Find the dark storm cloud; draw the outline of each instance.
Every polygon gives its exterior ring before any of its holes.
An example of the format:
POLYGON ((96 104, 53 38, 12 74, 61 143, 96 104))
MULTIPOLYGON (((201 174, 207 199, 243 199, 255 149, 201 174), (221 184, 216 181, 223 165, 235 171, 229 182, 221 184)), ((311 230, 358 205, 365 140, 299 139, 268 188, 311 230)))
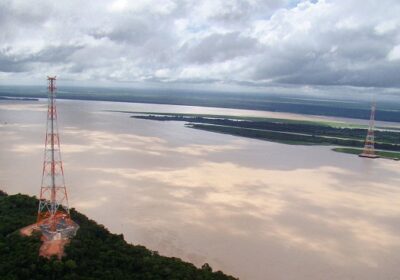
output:
POLYGON ((83 46, 75 45, 73 46, 50 46, 44 49, 43 49, 37 53, 31 55, 30 61, 34 62, 53 63, 68 62, 70 56, 76 52, 78 50, 84 48, 83 46))
POLYGON ((224 24, 237 24, 238 22, 242 23, 246 21, 251 21, 255 18, 265 18, 269 16, 277 9, 284 7, 286 1, 279 0, 259 1, 250 1, 233 0, 229 1, 221 2, 220 6, 221 10, 216 13, 211 13, 208 18, 214 22, 220 22, 224 24))
POLYGON ((292 1, 288 0, 205 0, 201 1, 183 0, 147 1, 107 0, 91 1, 9 1, 5 0, 0 2, 0 78, 5 79, 14 73, 20 73, 21 77, 34 78, 44 72, 56 72, 68 80, 81 79, 90 81, 103 80, 130 82, 191 83, 272 86, 342 86, 399 88, 400 56, 400 3, 396 0, 387 0, 382 2, 349 0, 292 1))
MULTIPOLYGON (((20 2, 16 1, 6 0, 0 1, 0 24, 18 24, 23 25, 36 24, 44 22, 48 18, 48 14, 43 12, 40 7, 36 7, 33 5, 34 3, 29 4, 29 3, 24 4, 20 2)), ((48 6, 44 6, 41 8, 46 8, 46 12, 51 12, 48 6)))
POLYGON ((123 24, 116 27, 112 30, 106 31, 99 31, 93 34, 96 38, 102 38, 106 37, 113 41, 138 45, 139 44, 141 45, 146 43, 151 37, 156 35, 156 31, 152 28, 153 26, 149 24, 146 20, 136 19, 132 19, 123 24))
POLYGON ((258 42, 256 39, 240 35, 237 31, 232 33, 222 34, 212 34, 196 42, 187 42, 180 51, 184 53, 186 61, 190 63, 201 63, 199 64, 225 61, 240 56, 244 56, 253 55, 258 46, 258 42))
POLYGON ((23 72, 28 71, 30 68, 28 64, 24 61, 19 61, 13 58, 0 53, 0 72, 8 72, 12 73, 23 72))
POLYGON ((78 46, 49 46, 35 53, 28 53, 24 55, 17 55, 11 53, 12 48, 10 47, 0 50, 0 72, 24 72, 35 69, 34 64, 37 63, 49 64, 47 63, 57 64, 61 62, 67 62, 69 56, 82 47, 78 46))

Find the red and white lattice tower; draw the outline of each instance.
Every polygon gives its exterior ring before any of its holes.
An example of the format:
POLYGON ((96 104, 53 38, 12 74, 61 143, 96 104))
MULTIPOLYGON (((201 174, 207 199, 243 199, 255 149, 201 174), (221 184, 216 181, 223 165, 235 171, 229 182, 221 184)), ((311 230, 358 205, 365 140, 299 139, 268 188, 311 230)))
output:
POLYGON ((367 134, 363 151, 359 156, 362 157, 373 158, 377 158, 380 156, 376 155, 374 146, 375 142, 374 132, 375 118, 376 105, 375 100, 372 104, 371 108, 371 112, 369 124, 369 128, 367 134))
POLYGON ((37 223, 44 236, 48 239, 60 239, 68 238, 74 235, 78 227, 70 218, 67 192, 64 179, 64 174, 60 148, 60 140, 57 123, 56 94, 56 77, 48 77, 48 98, 47 125, 45 145, 44 158, 40 195, 40 199, 38 211, 37 223))

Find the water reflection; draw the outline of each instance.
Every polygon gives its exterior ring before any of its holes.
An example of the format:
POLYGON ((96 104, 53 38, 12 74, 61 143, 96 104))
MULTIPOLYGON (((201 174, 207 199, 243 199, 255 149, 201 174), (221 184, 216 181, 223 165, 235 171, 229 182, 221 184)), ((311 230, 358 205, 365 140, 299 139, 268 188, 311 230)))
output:
MULTIPOLYGON (((399 274, 398 260, 400 256, 400 177, 398 162, 383 160, 370 160, 332 152, 326 147, 290 146, 217 134, 185 128, 180 122, 159 122, 131 119, 125 114, 102 111, 108 109, 152 111, 160 109, 159 105, 114 104, 102 102, 85 102, 59 101, 61 137, 67 184, 70 193, 71 205, 116 232, 123 233, 130 242, 142 244, 163 254, 180 257, 198 264, 209 262, 212 266, 245 279, 297 279, 395 279, 399 274)), ((29 103, 9 105, 0 103, 0 184, 10 193, 22 192, 37 195, 39 188, 45 126, 44 103, 31 107, 29 103)), ((210 109, 192 108, 203 113, 210 109)))

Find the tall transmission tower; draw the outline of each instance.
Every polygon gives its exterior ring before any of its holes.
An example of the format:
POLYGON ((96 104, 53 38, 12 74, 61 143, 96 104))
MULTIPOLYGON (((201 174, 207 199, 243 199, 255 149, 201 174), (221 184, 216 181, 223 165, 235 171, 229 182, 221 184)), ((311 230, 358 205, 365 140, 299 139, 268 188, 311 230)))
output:
POLYGON ((363 151, 362 152, 359 156, 362 157, 373 158, 377 158, 380 156, 376 155, 374 146, 375 142, 374 132, 375 118, 376 104, 373 100, 371 108, 371 112, 369 124, 369 128, 367 134, 363 151))
POLYGON ((40 193, 40 199, 37 220, 37 224, 44 237, 48 240, 54 240, 67 239, 75 235, 78 225, 70 219, 67 191, 65 184, 63 167, 60 149, 60 139, 58 131, 56 101, 56 77, 48 77, 48 100, 47 123, 43 169, 40 193))

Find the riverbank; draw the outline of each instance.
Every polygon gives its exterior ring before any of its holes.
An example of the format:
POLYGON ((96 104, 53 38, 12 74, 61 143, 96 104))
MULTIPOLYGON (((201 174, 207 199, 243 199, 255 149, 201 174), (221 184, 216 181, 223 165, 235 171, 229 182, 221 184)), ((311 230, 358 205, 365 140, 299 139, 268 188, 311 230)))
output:
MULTIPOLYGON (((184 122, 186 127, 190 128, 219 133, 274 142, 295 145, 330 145, 342 147, 332 150, 339 152, 343 152, 355 154, 364 146, 364 140, 367 133, 367 128, 359 125, 346 123, 332 122, 280 119, 238 116, 196 114, 146 113, 141 112, 132 115, 133 118, 160 121, 179 121, 184 122), (348 147, 355 148, 349 150, 348 147)), ((381 128, 375 131, 375 147, 379 150, 379 155, 384 158, 399 158, 400 146, 397 142, 400 137, 400 132, 396 130, 381 128)))
POLYGON ((228 276, 221 272, 213 272, 209 265, 205 264, 200 268, 176 258, 160 256, 157 252, 148 250, 144 246, 128 244, 122 235, 111 234, 106 228, 73 209, 71 211, 72 218, 77 221, 80 227, 77 234, 65 247, 65 254, 60 259, 39 257, 39 252, 41 244, 39 233, 34 231, 31 236, 22 236, 19 229, 34 222, 36 218, 38 200, 34 197, 20 194, 10 195, 0 191, 0 274, 2 279, 61 279, 192 279, 203 280, 207 279, 224 280, 235 280, 235 277, 228 276))

